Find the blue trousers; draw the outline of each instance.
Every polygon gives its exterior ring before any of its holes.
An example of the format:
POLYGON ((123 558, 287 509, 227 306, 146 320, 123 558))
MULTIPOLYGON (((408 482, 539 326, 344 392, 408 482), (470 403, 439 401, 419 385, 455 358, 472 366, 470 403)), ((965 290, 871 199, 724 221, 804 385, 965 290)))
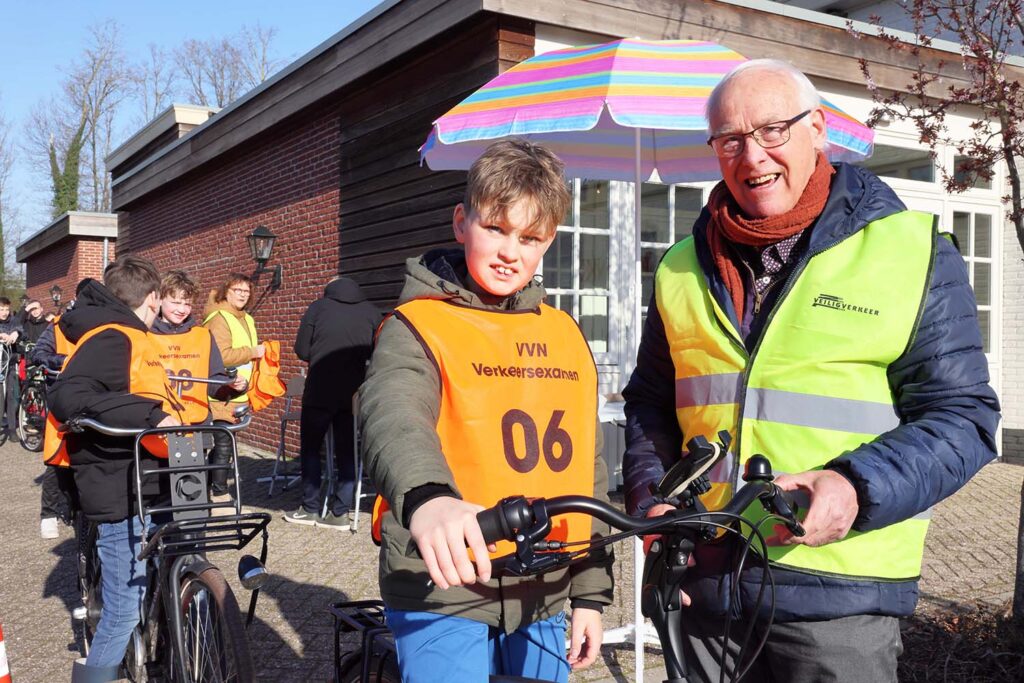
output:
POLYGON ((393 632, 403 683, 486 683, 489 675, 521 676, 560 683, 567 683, 570 669, 566 656, 565 641, 567 624, 564 613, 523 627, 510 634, 486 624, 459 617, 423 612, 389 610, 385 611, 387 623, 393 632))
MULTIPOLYGON (((138 517, 134 515, 120 522, 98 523, 97 545, 101 568, 102 612, 89 651, 86 664, 91 667, 106 667, 119 665, 124 657, 131 633, 140 620, 147 580, 146 563, 136 559, 141 549, 142 526, 138 517)), ((146 525, 150 526, 150 519, 146 517, 146 525)))

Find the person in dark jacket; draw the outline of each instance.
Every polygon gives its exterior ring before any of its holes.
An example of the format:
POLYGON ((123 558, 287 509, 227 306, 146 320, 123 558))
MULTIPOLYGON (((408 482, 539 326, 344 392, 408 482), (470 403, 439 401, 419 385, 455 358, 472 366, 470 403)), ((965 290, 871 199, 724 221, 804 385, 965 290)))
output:
POLYGON ((721 670, 740 667, 740 643, 750 624, 754 643, 765 633, 772 605, 775 613, 762 654, 752 664, 750 681, 894 681, 901 647, 898 618, 914 612, 929 508, 964 485, 994 454, 999 405, 991 386, 966 265, 951 244, 936 232, 933 217, 908 211, 890 188, 868 171, 845 164, 830 165, 824 155, 827 133, 819 96, 806 76, 784 62, 758 59, 738 67, 717 86, 708 103, 709 141, 724 174, 689 237, 669 249, 660 265, 634 371, 626 388, 627 444, 623 467, 629 512, 654 517, 670 508, 655 502, 649 489, 679 457, 688 438, 731 432, 731 451, 711 472, 712 494, 729 496, 746 460, 759 451, 771 459, 779 486, 804 499, 806 535, 798 539, 782 527, 765 527, 774 582, 774 605, 757 597, 763 576, 759 562, 748 562, 734 587, 736 541, 699 546, 683 587, 692 603, 684 615, 684 648, 693 681, 717 681, 721 670), (729 642, 722 638, 730 618, 729 642))
POLYGON ((294 347, 297 357, 309 364, 303 393, 300 429, 300 458, 303 492, 302 507, 285 515, 285 521, 344 530, 349 529, 348 516, 355 485, 354 434, 352 399, 365 377, 365 366, 370 356, 374 332, 382 317, 380 310, 367 301, 359 285, 350 278, 338 276, 325 287, 323 297, 310 304, 301 321, 294 347), (321 515, 320 496, 322 477, 320 451, 329 427, 333 430, 333 437, 337 485, 326 515, 321 515))
MULTIPOLYGON (((173 396, 167 396, 166 379, 147 331, 159 312, 159 276, 151 262, 129 256, 119 257, 104 273, 104 285, 90 279, 81 287, 75 310, 62 317, 59 324, 66 338, 76 346, 49 394, 51 412, 61 422, 83 415, 115 427, 162 427, 182 424, 175 412, 173 396), (132 359, 138 359, 139 375, 131 375, 132 359)), ((72 682, 116 680, 130 635, 138 620, 146 583, 145 563, 137 561, 144 524, 134 509, 133 438, 104 436, 87 430, 79 434, 69 433, 65 440, 83 514, 98 525, 97 547, 102 571, 103 610, 86 661, 74 663, 72 682)), ((160 485, 143 485, 143 494, 150 501, 161 494, 160 485)), ((143 461, 154 467, 164 462, 146 453, 143 461)))
POLYGON ((6 297, 0 297, 0 344, 6 345, 9 353, 9 360, 6 372, 6 390, 3 398, 5 407, 3 412, 4 424, 2 428, 6 433, 7 438, 16 439, 17 413, 19 393, 19 382, 17 372, 17 357, 15 351, 17 343, 23 334, 23 329, 19 317, 12 313, 11 301, 6 297))
POLYGON ((36 343, 49 324, 45 317, 42 305, 38 300, 30 300, 26 303, 22 325, 24 333, 23 341, 27 342, 36 343))

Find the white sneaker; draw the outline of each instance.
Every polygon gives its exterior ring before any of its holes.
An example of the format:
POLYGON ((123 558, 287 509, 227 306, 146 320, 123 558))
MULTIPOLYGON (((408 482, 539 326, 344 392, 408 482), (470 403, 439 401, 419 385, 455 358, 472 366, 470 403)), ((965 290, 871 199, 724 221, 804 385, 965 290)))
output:
POLYGON ((40 534, 42 539, 55 539, 59 537, 59 530, 57 518, 42 518, 40 525, 40 534))

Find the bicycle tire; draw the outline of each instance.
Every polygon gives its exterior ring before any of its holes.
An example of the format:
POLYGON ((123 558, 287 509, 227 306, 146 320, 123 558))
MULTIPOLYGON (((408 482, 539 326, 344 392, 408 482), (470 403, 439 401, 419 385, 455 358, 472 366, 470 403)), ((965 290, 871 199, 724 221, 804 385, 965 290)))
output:
POLYGON ((181 610, 185 661, 189 671, 179 673, 172 679, 184 683, 250 683, 256 679, 243 619, 236 599, 219 569, 209 568, 200 573, 186 575, 182 584, 180 604, 181 610))
POLYGON ((44 391, 36 384, 29 384, 23 391, 19 400, 18 415, 18 437, 22 447, 31 452, 41 452, 43 447, 43 430, 47 415, 47 409, 44 391))
POLYGON ((371 656, 368 677, 365 681, 362 677, 362 657, 360 652, 349 654, 340 664, 338 678, 334 683, 401 683, 401 677, 396 656, 392 653, 375 653, 371 656))

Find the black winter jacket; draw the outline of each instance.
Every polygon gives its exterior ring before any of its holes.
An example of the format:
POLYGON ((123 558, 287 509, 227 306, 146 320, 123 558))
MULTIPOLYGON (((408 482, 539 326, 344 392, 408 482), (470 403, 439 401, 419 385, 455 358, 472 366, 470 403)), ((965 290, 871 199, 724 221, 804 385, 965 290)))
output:
MULTIPOLYGON (((48 394, 51 411, 58 420, 65 421, 77 416, 85 416, 115 427, 154 427, 167 416, 157 399, 129 394, 131 345, 124 333, 107 329, 78 347, 48 394)), ((91 520, 102 522, 120 521, 135 513, 133 438, 110 437, 87 430, 83 433, 67 435, 68 451, 83 511, 91 520)), ((147 332, 145 324, 126 306, 97 281, 88 281, 81 290, 75 309, 62 317, 59 324, 67 339, 75 345, 89 331, 99 326, 114 323, 147 332)), ((150 498, 162 493, 158 482, 144 483, 143 494, 150 498)), ((143 461, 153 465, 165 462, 145 453, 143 461)))
POLYGON ((323 297, 311 303, 302 318, 294 347, 297 358, 310 363, 303 396, 303 404, 338 409, 350 413, 352 397, 364 380, 366 363, 371 354, 374 333, 382 318, 382 311, 367 301, 358 284, 349 278, 341 277, 326 285, 323 297))
MULTIPOLYGON (((839 455, 825 466, 846 475, 857 491, 859 512, 852 528, 859 531, 875 530, 916 515, 958 490, 996 454, 995 433, 999 418, 999 403, 991 386, 976 315, 976 304, 963 259, 948 241, 938 236, 928 293, 910 350, 888 368, 889 381, 901 425, 854 450, 839 455)), ((651 506, 650 483, 657 481, 678 456, 683 441, 693 435, 682 435, 674 411, 674 370, 667 345, 664 326, 652 297, 634 372, 625 390, 627 448, 623 463, 628 510, 641 515, 651 506)), ((826 619, 859 614, 910 615, 917 601, 917 582, 862 582, 775 568, 776 620, 826 619)), ((867 223, 906 209, 890 188, 868 171, 839 163, 824 210, 812 228, 809 248, 793 271, 798 272, 810 257, 862 229, 867 223)), ((740 605, 729 605, 728 553, 705 549, 686 589, 694 597, 695 607, 718 614, 752 610, 761 580, 760 569, 744 571, 740 584, 740 605)), ((739 329, 730 295, 712 262, 705 235, 708 213, 705 208, 694 228, 694 242, 709 290, 739 329)))

